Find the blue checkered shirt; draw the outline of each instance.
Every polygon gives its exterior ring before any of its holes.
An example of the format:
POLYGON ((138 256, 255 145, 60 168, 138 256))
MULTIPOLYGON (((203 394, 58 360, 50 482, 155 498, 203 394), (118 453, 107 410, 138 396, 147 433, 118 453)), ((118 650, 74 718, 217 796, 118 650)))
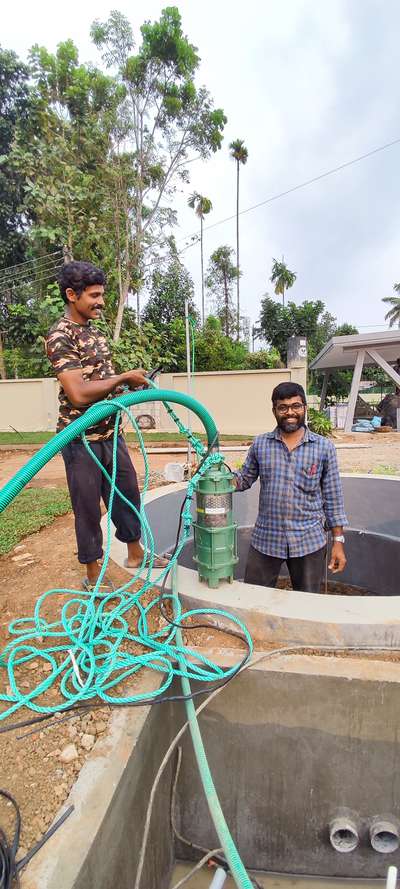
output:
POLYGON ((245 462, 239 471, 235 473, 238 491, 245 491, 260 477, 259 511, 252 535, 251 545, 262 553, 279 558, 300 557, 324 547, 326 542, 325 527, 330 528, 348 525, 344 509, 344 504, 335 448, 332 442, 306 428, 303 440, 291 453, 283 443, 278 426, 274 431, 257 436, 250 448, 245 462))

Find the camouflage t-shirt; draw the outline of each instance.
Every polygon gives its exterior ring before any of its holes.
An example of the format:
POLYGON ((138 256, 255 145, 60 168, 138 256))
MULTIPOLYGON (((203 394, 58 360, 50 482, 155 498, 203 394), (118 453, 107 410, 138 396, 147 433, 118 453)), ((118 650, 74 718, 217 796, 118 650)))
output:
MULTIPOLYGON (((46 352, 49 359, 57 376, 65 371, 81 369, 84 381, 92 381, 105 379, 115 375, 107 342, 104 336, 89 322, 85 326, 74 322, 63 316, 49 331, 46 341, 46 352)), ((71 404, 64 390, 60 384, 59 397, 59 412, 57 428, 57 433, 83 414, 92 405, 88 405, 83 408, 78 408, 71 404)), ((103 420, 95 426, 89 428, 86 432, 87 437, 92 440, 106 439, 112 436, 114 428, 115 415, 103 420)), ((122 389, 117 389, 108 398, 114 397, 122 389)))

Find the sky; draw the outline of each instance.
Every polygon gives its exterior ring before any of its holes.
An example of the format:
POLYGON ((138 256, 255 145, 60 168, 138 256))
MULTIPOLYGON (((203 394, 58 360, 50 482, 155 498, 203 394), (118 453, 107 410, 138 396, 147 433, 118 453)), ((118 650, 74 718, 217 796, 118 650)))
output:
MULTIPOLYGON (((222 149, 207 162, 195 161, 190 165, 191 181, 175 198, 180 222, 175 232, 180 249, 188 242, 186 236, 198 231, 196 218, 186 203, 192 190, 209 196, 214 209, 205 222, 205 260, 222 243, 235 248, 236 219, 216 225, 236 213, 236 177, 234 161, 229 158, 229 142, 243 138, 249 153, 247 165, 240 168, 240 207, 242 211, 399 138, 400 79, 398 65, 398 35, 400 28, 400 5, 397 0, 268 0, 183 0, 177 2, 188 39, 198 47, 201 61, 197 82, 206 86, 218 107, 222 107, 228 119, 222 149)), ((384 296, 393 295, 393 283, 400 281, 400 143, 286 196, 242 214, 240 222, 241 310, 254 324, 259 316, 261 298, 267 293, 274 297, 270 276, 273 257, 283 258, 298 277, 289 297, 295 301, 322 299, 339 324, 347 321, 362 330, 386 329, 384 296)), ((89 38, 90 25, 95 18, 105 20, 114 7, 129 17, 136 34, 143 20, 157 18, 166 3, 149 0, 145 2, 71 0, 62 8, 45 0, 2 5, 0 43, 25 59, 30 46, 37 42, 53 52, 59 42, 71 37, 79 48, 81 61, 99 63, 99 57, 89 38)), ((200 306, 200 252, 197 244, 184 252, 185 263, 195 280, 197 302, 200 306)))

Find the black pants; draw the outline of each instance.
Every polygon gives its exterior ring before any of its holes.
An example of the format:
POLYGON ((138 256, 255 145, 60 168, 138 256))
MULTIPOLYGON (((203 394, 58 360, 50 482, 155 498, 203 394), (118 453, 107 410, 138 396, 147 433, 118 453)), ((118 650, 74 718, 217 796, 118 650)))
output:
MULTIPOLYGON (((102 498, 108 509, 110 493, 110 485, 81 441, 74 441, 61 450, 65 465, 68 486, 75 518, 75 528, 78 547, 78 559, 80 563, 85 564, 98 560, 103 556, 100 503, 102 498)), ((130 458, 124 438, 120 435, 118 439, 116 485, 128 500, 139 510, 140 506, 140 496, 136 472, 130 458)), ((116 537, 121 541, 127 543, 139 540, 141 535, 140 521, 135 514, 115 492, 112 509, 112 520, 116 528, 116 537)), ((112 475, 112 456, 113 444, 112 440, 90 441, 90 447, 110 476, 112 475)))
POLYGON ((282 563, 286 561, 292 585, 294 590, 319 594, 324 574, 326 547, 301 557, 282 559, 263 554, 250 545, 244 580, 246 583, 260 585, 275 588, 282 563))

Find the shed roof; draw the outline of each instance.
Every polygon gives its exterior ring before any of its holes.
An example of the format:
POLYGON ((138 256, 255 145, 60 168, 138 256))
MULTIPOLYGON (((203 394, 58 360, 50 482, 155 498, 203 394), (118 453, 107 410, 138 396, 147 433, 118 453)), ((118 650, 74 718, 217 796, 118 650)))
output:
MULTIPOLYGON (((355 366, 358 350, 371 348, 377 350, 384 359, 390 364, 394 364, 400 357, 400 329, 384 331, 380 333, 376 332, 341 336, 331 338, 316 357, 310 364, 310 369, 319 370, 332 370, 342 368, 351 368, 355 366)), ((374 361, 366 351, 364 365, 375 365, 374 361)))

